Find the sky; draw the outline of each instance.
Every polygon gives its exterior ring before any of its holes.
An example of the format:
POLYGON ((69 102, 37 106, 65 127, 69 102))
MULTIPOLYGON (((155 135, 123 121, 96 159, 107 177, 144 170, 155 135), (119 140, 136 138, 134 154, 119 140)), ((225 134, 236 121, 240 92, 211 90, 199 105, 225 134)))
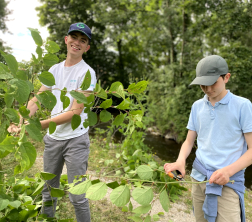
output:
POLYGON ((37 0, 10 0, 8 5, 8 9, 12 10, 12 12, 8 17, 8 21, 6 23, 9 32, 13 33, 11 34, 6 32, 4 33, 0 31, 0 38, 5 42, 4 46, 8 46, 12 48, 12 55, 14 55, 17 61, 20 62, 23 60, 28 61, 32 58, 32 53, 37 56, 36 51, 36 47, 37 47, 32 38, 28 27, 38 29, 43 40, 45 40, 49 36, 49 32, 48 32, 46 27, 41 27, 39 24, 39 17, 37 16, 38 12, 34 8, 42 4, 37 0))

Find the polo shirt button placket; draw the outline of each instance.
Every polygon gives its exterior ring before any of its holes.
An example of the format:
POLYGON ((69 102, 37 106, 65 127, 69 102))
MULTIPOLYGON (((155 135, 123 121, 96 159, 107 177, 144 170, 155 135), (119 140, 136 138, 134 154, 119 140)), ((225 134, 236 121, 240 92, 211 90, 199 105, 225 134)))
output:
POLYGON ((211 120, 214 120, 215 119, 215 115, 214 110, 215 110, 213 106, 211 109, 210 116, 211 114, 211 120))

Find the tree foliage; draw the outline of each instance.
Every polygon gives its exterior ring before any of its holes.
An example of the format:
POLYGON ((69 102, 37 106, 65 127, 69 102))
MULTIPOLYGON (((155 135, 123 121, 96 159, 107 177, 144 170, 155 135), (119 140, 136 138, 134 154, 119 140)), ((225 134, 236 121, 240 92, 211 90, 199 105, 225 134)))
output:
MULTIPOLYGON (((197 62, 207 55, 218 54, 224 57, 228 63, 232 77, 227 86, 234 94, 252 99, 249 89, 251 78, 250 71, 251 67, 252 35, 251 29, 252 15, 251 1, 233 0, 206 0, 202 1, 192 0, 107 0, 85 1, 85 7, 77 8, 80 2, 71 0, 60 2, 46 0, 40 10, 40 20, 43 25, 49 24, 49 29, 54 40, 61 41, 62 36, 70 24, 78 20, 86 22, 93 28, 94 41, 88 56, 92 65, 101 67, 106 72, 101 79, 104 86, 112 79, 122 82, 125 86, 136 79, 142 80, 146 79, 150 80, 148 95, 148 115, 155 125, 164 133, 171 131, 180 142, 184 139, 186 134, 186 126, 191 106, 194 101, 201 98, 203 94, 197 86, 190 87, 188 86, 195 76, 195 70, 197 62), (102 60, 96 60, 98 55, 109 60, 109 65, 102 60), (104 49, 102 55, 100 49, 104 49), (106 64, 106 69, 102 66, 106 64)), ((102 73, 96 68, 98 76, 102 73)))

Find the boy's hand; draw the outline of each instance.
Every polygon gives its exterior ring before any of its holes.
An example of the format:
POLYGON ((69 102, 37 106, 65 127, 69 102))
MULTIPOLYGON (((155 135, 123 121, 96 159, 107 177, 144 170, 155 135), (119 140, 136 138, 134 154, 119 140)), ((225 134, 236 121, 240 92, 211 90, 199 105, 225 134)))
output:
POLYGON ((13 124, 12 124, 8 127, 7 131, 10 133, 16 133, 16 134, 20 133, 21 129, 21 128, 13 124))
POLYGON ((230 177, 226 169, 225 168, 221 168, 223 169, 216 170, 212 175, 209 180, 210 185, 211 184, 214 183, 219 185, 223 185, 227 184, 230 180, 230 177))
POLYGON ((177 170, 179 170, 181 173, 183 178, 185 175, 185 164, 183 164, 179 162, 175 162, 173 163, 167 163, 164 165, 164 169, 167 175, 170 171, 171 172, 177 170))

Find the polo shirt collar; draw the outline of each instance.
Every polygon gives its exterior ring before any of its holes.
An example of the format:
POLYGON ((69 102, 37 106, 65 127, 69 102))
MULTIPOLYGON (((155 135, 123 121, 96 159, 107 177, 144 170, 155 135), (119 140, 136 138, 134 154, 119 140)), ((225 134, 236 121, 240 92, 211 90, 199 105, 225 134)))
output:
MULTIPOLYGON (((218 102, 216 103, 224 104, 228 104, 232 96, 232 92, 231 94, 230 90, 226 90, 228 91, 226 95, 218 102)), ((210 102, 208 101, 208 97, 205 93, 205 97, 204 95, 203 100, 206 102, 210 102)))

